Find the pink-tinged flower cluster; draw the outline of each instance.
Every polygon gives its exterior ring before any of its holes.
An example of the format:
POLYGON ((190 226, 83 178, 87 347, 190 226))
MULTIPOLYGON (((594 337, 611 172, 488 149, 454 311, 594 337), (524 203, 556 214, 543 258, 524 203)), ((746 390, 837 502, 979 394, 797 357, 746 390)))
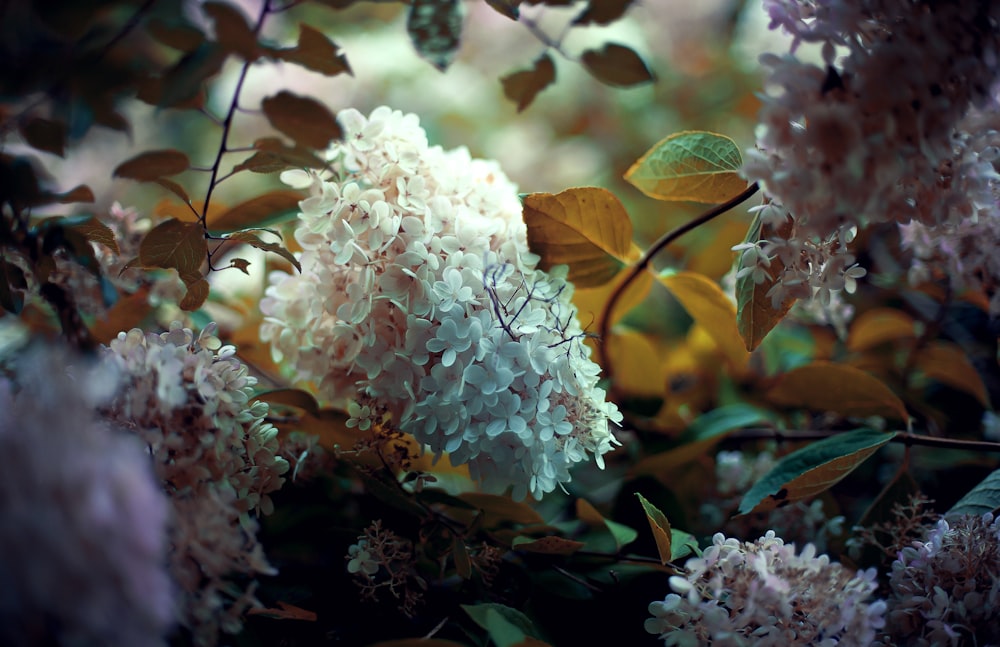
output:
POLYGON ((686 574, 670 577, 672 591, 664 600, 651 603, 645 627, 649 633, 658 634, 668 646, 696 647, 701 645, 768 646, 810 645, 827 647, 836 645, 855 646, 872 644, 884 624, 885 602, 871 598, 877 587, 874 570, 854 573, 819 554, 810 543, 798 555, 793 544, 786 545, 772 530, 755 542, 741 542, 718 533, 701 557, 691 558, 686 562, 686 574))
POLYGON ((339 113, 345 140, 331 149, 333 178, 312 180, 312 196, 302 202, 296 237, 301 246, 302 274, 275 273, 260 307, 266 318, 260 333, 278 361, 294 366, 299 379, 313 381, 324 399, 350 401, 351 424, 366 430, 377 421, 414 436, 437 455, 448 453, 453 464, 468 464, 472 474, 490 492, 513 487, 514 498, 539 497, 570 479, 569 468, 592 453, 603 466, 602 457, 615 443, 608 424, 621 416, 597 385, 599 368, 591 359, 570 300, 572 287, 561 274, 538 271, 537 257, 529 252, 516 190, 495 163, 473 159, 465 149, 447 151, 429 145, 416 117, 382 107, 366 118, 353 109, 339 113))
POLYGON ((256 538, 256 524, 249 513, 268 513, 274 508, 269 495, 280 487, 289 463, 278 455, 277 430, 264 420, 268 407, 263 403, 248 404, 255 380, 235 355, 235 347, 222 345, 209 326, 197 338, 192 331, 174 323, 169 332, 154 334, 135 329, 120 333, 105 350, 104 359, 122 373, 125 385, 104 412, 109 418, 133 430, 148 445, 155 473, 170 497, 174 515, 170 532, 172 573, 183 595, 178 616, 200 645, 215 645, 220 630, 231 634, 240 631, 244 611, 256 602, 252 593, 254 585, 245 583, 255 575, 273 573, 256 538))
POLYGON ((916 541, 901 550, 893 563, 890 577, 889 626, 884 643, 913 645, 919 647, 934 645, 1000 645, 1000 521, 987 514, 982 516, 965 515, 949 521, 942 519, 928 532, 924 541, 916 541))
POLYGON ((772 29, 781 26, 795 38, 789 55, 766 54, 760 59, 767 71, 756 149, 749 151, 743 171, 750 180, 758 181, 772 201, 760 208, 760 218, 777 228, 784 225, 788 231, 754 245, 747 268, 759 283, 769 280, 763 269, 777 261, 784 270, 769 292, 775 306, 790 298, 829 298, 829 292, 850 288, 865 271, 857 267, 849 246, 858 228, 886 222, 954 223, 981 215, 997 216, 993 187, 998 177, 991 163, 997 154, 979 137, 968 137, 960 124, 971 109, 997 110, 990 92, 995 82, 1000 51, 1000 4, 970 0, 950 2, 898 2, 886 0, 767 0, 772 29), (820 45, 824 66, 795 58, 796 47, 803 42, 820 45))
POLYGON ((98 418, 85 395, 88 380, 114 383, 110 376, 77 368, 75 381, 67 375, 67 358, 56 351, 33 351, 22 357, 15 370, 16 385, 0 377, 0 584, 0 645, 127 645, 139 647, 163 645, 174 617, 173 590, 167 570, 167 543, 168 503, 154 477, 143 445, 123 429, 98 418))

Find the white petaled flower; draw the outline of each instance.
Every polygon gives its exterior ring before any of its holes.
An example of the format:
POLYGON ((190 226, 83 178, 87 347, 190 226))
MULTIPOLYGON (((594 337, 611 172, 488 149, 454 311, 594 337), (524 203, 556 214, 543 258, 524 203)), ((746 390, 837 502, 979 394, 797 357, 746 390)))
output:
POLYGON ((256 380, 234 355, 235 347, 222 345, 210 324, 199 336, 175 322, 167 333, 153 334, 136 329, 120 333, 104 350, 103 360, 122 371, 124 385, 115 399, 104 410, 108 418, 132 429, 149 447, 154 471, 170 496, 174 514, 170 534, 172 571, 182 593, 178 620, 192 631, 197 645, 215 645, 219 631, 238 633, 246 607, 257 603, 252 594, 253 584, 236 585, 235 578, 273 573, 256 538, 256 523, 251 514, 268 513, 274 508, 269 495, 281 487, 289 463, 278 454, 277 430, 264 420, 268 410, 266 403, 248 404, 256 380))
MULTIPOLYGON (((412 435, 437 456, 447 452, 453 464, 465 463, 487 491, 513 490, 515 498, 539 497, 570 480, 569 468, 589 454, 598 460, 617 443, 608 426, 622 417, 597 386, 598 372, 570 302, 572 288, 563 274, 538 271, 538 257, 529 251, 517 191, 494 162, 470 159, 468 151, 430 147, 416 117, 382 107, 366 117, 351 109, 338 115, 346 136, 328 152, 337 179, 312 184, 313 196, 303 201, 296 237, 303 245, 301 275, 274 274, 261 307, 265 317, 260 336, 270 344, 275 358, 293 365, 299 378, 317 384, 323 399, 375 403, 395 429, 412 435), (377 219, 360 197, 379 194, 377 219), (355 252, 343 252, 349 238, 355 252)), ((352 407, 352 425, 366 426, 363 407, 352 407)))
POLYGON ((855 266, 848 247, 856 228, 886 223, 919 224, 929 227, 949 227, 964 221, 998 217, 996 195, 998 176, 991 163, 996 158, 998 103, 990 93, 996 84, 1000 43, 1000 4, 975 0, 961 0, 946 3, 869 0, 814 2, 807 0, 765 0, 773 28, 781 28, 794 37, 790 54, 766 54, 760 58, 766 74, 755 149, 749 151, 742 171, 748 179, 758 182, 771 201, 760 218, 781 232, 765 242, 766 255, 754 256, 744 249, 745 273, 758 282, 770 281, 763 268, 781 267, 770 293, 775 308, 792 298, 815 298, 825 302, 840 289, 852 292, 864 269, 855 266), (822 66, 795 57, 795 50, 802 41, 821 46, 822 66))
POLYGON ((924 540, 915 542, 901 550, 892 565, 890 578, 891 594, 888 601, 889 621, 884 644, 903 644, 920 646, 973 644, 991 645, 1000 643, 1000 521, 988 513, 982 516, 966 515, 948 520, 943 519, 927 530, 924 540))
POLYGON ((163 646, 174 617, 174 592, 167 569, 168 503, 153 474, 143 445, 122 428, 94 415, 92 381, 114 384, 114 380, 80 365, 74 367, 75 380, 68 375, 65 353, 37 349, 20 358, 13 371, 15 384, 0 376, 0 583, 0 645, 106 645, 163 646))
POLYGON ((740 646, 836 645, 853 646, 872 644, 885 623, 886 602, 870 599, 877 588, 874 569, 855 573, 819 554, 810 543, 797 555, 794 544, 785 544, 773 531, 754 542, 741 542, 718 533, 701 557, 691 558, 686 564, 686 575, 670 577, 669 584, 673 592, 649 605, 650 618, 645 621, 645 631, 660 636, 666 645, 691 646, 713 644, 740 646))

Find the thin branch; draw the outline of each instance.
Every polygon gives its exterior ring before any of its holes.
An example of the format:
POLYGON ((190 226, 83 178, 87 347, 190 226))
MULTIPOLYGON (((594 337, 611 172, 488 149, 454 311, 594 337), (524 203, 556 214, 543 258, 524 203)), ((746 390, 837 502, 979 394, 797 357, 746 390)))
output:
POLYGON ((615 393, 612 366, 608 341, 610 336, 611 318, 616 305, 630 285, 649 265, 656 254, 683 235, 725 213, 754 195, 759 189, 758 183, 753 183, 742 192, 728 201, 712 208, 686 223, 664 235, 652 245, 632 268, 610 296, 601 313, 598 332, 602 342, 599 346, 602 366, 605 378, 611 380, 610 392, 615 393))
MULTIPOLYGON (((907 446, 918 446, 935 447, 941 449, 954 449, 994 453, 1000 453, 1000 443, 996 442, 944 438, 904 432, 900 431, 890 442, 901 443, 907 446)), ((826 439, 844 432, 833 430, 816 430, 784 431, 768 428, 744 428, 727 436, 726 441, 745 442, 760 440, 772 440, 790 442, 826 439)))
MULTIPOLYGON (((199 219, 199 223, 207 230, 206 220, 212 196, 216 185, 222 158, 228 151, 227 147, 229 135, 235 115, 238 109, 239 98, 252 61, 245 61, 241 68, 233 94, 232 100, 222 123, 222 133, 220 145, 214 162, 211 168, 211 174, 203 207, 203 212, 199 219)), ((259 34, 267 16, 270 12, 270 0, 263 0, 261 10, 253 29, 253 33, 256 38, 259 34)))

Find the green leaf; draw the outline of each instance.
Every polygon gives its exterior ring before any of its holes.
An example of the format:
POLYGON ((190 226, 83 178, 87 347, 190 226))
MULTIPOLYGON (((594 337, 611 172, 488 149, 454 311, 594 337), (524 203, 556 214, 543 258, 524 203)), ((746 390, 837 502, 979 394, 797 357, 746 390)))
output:
POLYGON ((28 144, 36 149, 48 152, 63 157, 67 139, 68 129, 64 122, 38 117, 30 117, 19 124, 19 132, 28 144))
POLYGON ((866 460, 878 449, 886 444, 896 436, 898 432, 882 432, 864 428, 839 434, 813 443, 780 459, 771 471, 757 482, 744 496, 739 507, 739 514, 757 513, 774 509, 795 501, 811 497, 821 493, 833 486, 866 460))
MULTIPOLYGON (((790 310, 796 299, 788 297, 775 309, 768 292, 785 270, 778 258, 773 258, 765 271, 767 276, 758 284, 751 272, 737 277, 736 289, 737 305, 737 325, 747 350, 752 351, 758 347, 765 337, 790 310)), ((789 218, 778 229, 763 223, 757 213, 754 217, 744 241, 754 243, 776 237, 786 239, 791 235, 792 222, 789 218)), ((741 270, 749 266, 740 256, 738 269, 741 270)))
POLYGON ((673 559, 671 526, 665 515, 653 504, 646 499, 640 493, 635 492, 642 506, 651 529, 662 564, 664 565, 673 559))
POLYGON ((558 194, 534 193, 523 197, 523 214, 526 225, 529 248, 541 257, 539 266, 546 270, 556 265, 569 264, 569 279, 578 287, 592 287, 601 285, 612 279, 626 262, 630 262, 639 255, 632 243, 632 225, 624 206, 612 193, 602 188, 583 187, 568 189, 558 194))
POLYGON ((946 514, 946 516, 971 515, 980 516, 988 512, 996 514, 1000 509, 1000 468, 990 474, 980 483, 959 500, 946 514))
POLYGON ((325 149, 331 141, 342 136, 341 128, 328 108, 314 99, 297 95, 287 91, 283 91, 262 101, 262 110, 273 127, 291 138, 297 143, 307 147, 319 150, 325 149))
POLYGON ((232 232, 240 229, 257 228, 285 220, 295 215, 300 210, 298 206, 303 197, 299 192, 288 190, 277 190, 253 198, 228 209, 220 214, 207 218, 207 228, 214 233, 232 232))
POLYGON ((749 359, 749 354, 740 341, 737 323, 737 312, 735 307, 716 282, 705 276, 692 272, 664 272, 657 275, 660 282, 668 288, 698 325, 705 329, 731 366, 737 370, 745 367, 749 359))
POLYGON ((622 17, 625 13, 636 0, 588 0, 587 8, 572 22, 576 25, 589 25, 593 24, 602 25, 607 25, 622 17))
POLYGON ((529 638, 540 639, 540 633, 527 615, 516 609, 497 603, 485 603, 474 605, 461 605, 461 607, 477 625, 486 630, 490 637, 498 647, 511 647, 529 638))
POLYGON ((662 140, 645 153, 625 174, 625 179, 650 197, 661 200, 674 201, 690 201, 702 203, 724 203, 746 189, 746 181, 738 175, 742 164, 742 156, 735 142, 726 136, 704 131, 686 131, 674 134, 662 140))
POLYGON ((598 80, 608 85, 620 87, 628 87, 654 81, 655 77, 642 60, 631 48, 613 43, 609 43, 600 49, 588 49, 582 53, 582 62, 586 69, 598 80))
POLYGON ((418 54, 441 71, 445 71, 454 59, 460 44, 463 19, 463 8, 460 0, 413 0, 407 19, 407 31, 418 54))
POLYGON ((535 539, 522 536, 515 537, 512 543, 512 549, 521 550, 534 553, 554 555, 571 555, 584 547, 585 543, 553 535, 535 539))
POLYGON ((701 555, 697 540, 694 536, 688 533, 671 528, 671 545, 672 549, 670 561, 674 562, 687 556, 692 554, 697 555, 701 555))
POLYGON ((576 500, 576 510, 578 518, 589 525, 607 528, 615 542, 616 550, 620 551, 625 546, 635 541, 638 537, 638 531, 625 525, 606 518, 591 504, 587 500, 580 498, 576 500))
POLYGON ((835 412, 844 416, 855 417, 880 416, 896 419, 906 420, 908 416, 904 403, 887 385, 869 373, 847 365, 818 361, 793 370, 781 376, 775 385, 767 393, 768 399, 780 406, 835 412))
POLYGON ((300 30, 298 42, 295 48, 267 50, 269 54, 284 61, 295 63, 326 76, 335 76, 345 72, 351 75, 352 71, 345 55, 341 53, 338 46, 321 32, 304 23, 300 23, 300 30))
POLYGON ((230 4, 212 1, 203 4, 202 9, 213 20, 217 40, 224 48, 237 54, 247 61, 255 61, 259 55, 259 49, 255 34, 242 13, 230 4))
POLYGON ((717 443, 730 433, 744 427, 760 424, 770 420, 771 414, 766 410, 743 403, 736 403, 717 408, 700 415, 677 439, 675 448, 644 458, 635 464, 630 472, 633 476, 648 475, 661 479, 668 478, 675 468, 693 461, 704 455, 717 443))
POLYGON ((238 231, 227 236, 226 240, 248 244, 260 250, 277 254, 289 262, 299 271, 301 271, 301 265, 294 255, 283 246, 277 243, 263 241, 255 234, 250 231, 238 231))
POLYGON ((552 59, 547 53, 543 53, 534 63, 532 69, 515 72, 501 78, 501 82, 505 96, 517 104, 517 111, 521 112, 533 102, 538 93, 553 83, 556 79, 556 71, 552 59))
POLYGON ((165 176, 176 175, 189 169, 190 163, 186 154, 178 150, 169 149, 144 152, 121 163, 113 170, 113 176, 140 181, 154 181, 165 176))

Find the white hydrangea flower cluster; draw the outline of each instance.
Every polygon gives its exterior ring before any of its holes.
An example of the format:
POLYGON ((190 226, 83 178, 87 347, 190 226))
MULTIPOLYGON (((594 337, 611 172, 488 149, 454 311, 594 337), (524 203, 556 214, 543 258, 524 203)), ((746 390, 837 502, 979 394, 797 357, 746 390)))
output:
POLYGON ((925 541, 915 541, 912 546, 904 548, 893 563, 890 578, 892 593, 889 599, 889 630, 884 644, 902 644, 926 647, 933 645, 1000 645, 1000 521, 988 513, 982 516, 966 515, 949 522, 941 518, 928 534, 925 541))
POLYGON ((312 179, 312 196, 302 202, 296 238, 301 245, 302 274, 275 273, 260 307, 265 316, 260 336, 271 345, 274 357, 295 367, 299 378, 316 382, 322 398, 350 400, 351 424, 363 429, 385 423, 413 436, 437 455, 447 452, 453 464, 465 464, 489 492, 513 487, 514 498, 539 497, 570 479, 569 468, 592 452, 599 463, 616 442, 607 424, 622 416, 597 385, 598 373, 569 300, 573 288, 561 274, 536 270, 538 257, 528 251, 517 191, 494 162, 472 159, 467 150, 430 147, 416 117, 381 107, 366 118, 354 109, 339 113, 345 140, 329 152, 335 172, 333 180, 312 179))
POLYGON ((687 560, 685 576, 671 576, 669 583, 674 592, 648 606, 651 617, 644 622, 646 631, 660 636, 668 646, 695 647, 708 644, 734 646, 754 645, 767 646, 809 645, 826 647, 836 645, 870 645, 885 622, 886 603, 881 600, 869 600, 877 588, 875 568, 853 574, 824 555, 817 556, 813 545, 808 543, 798 556, 794 544, 786 544, 771 530, 755 542, 741 542, 718 533, 702 556, 687 560))
POLYGON ((76 366, 76 380, 67 376, 67 355, 52 349, 28 351, 13 368, 16 385, 0 377, 0 583, 0 645, 102 645, 163 646, 174 617, 174 591, 167 569, 168 503, 153 474, 142 444, 123 429, 98 418, 88 397, 94 382, 114 383, 108 376, 76 366))
POLYGON ((961 220, 997 206, 991 186, 998 177, 990 162, 996 154, 956 128, 972 107, 995 112, 997 107, 990 94, 1000 56, 1000 4, 970 0, 940 3, 879 0, 842 0, 827 2, 800 0, 766 0, 772 28, 782 27, 795 38, 789 55, 766 54, 760 58, 768 73, 757 135, 757 149, 749 151, 743 173, 759 183, 772 201, 758 208, 763 222, 787 230, 742 252, 757 283, 769 280, 764 269, 777 259, 784 270, 769 292, 775 308, 788 298, 817 298, 825 303, 831 291, 849 289, 865 269, 856 267, 849 246, 858 228, 886 222, 936 224, 961 220), (794 54, 800 42, 820 44, 825 68, 799 59, 794 54))
MULTIPOLYGON (((995 253, 1000 237, 1000 180, 993 180, 991 184, 995 198, 991 208, 975 210, 962 218, 935 223, 925 223, 916 220, 900 225, 901 243, 903 248, 912 252, 913 258, 907 277, 911 285, 917 286, 928 281, 948 282, 955 292, 972 291, 980 293, 989 304, 990 314, 1000 317, 1000 257, 995 253)), ((979 158, 996 166, 1000 163, 1000 112, 974 112, 962 123, 962 140, 967 149, 982 151, 979 158)))
POLYGON ((149 445, 155 472, 170 496, 174 514, 170 535, 173 575, 184 595, 178 619, 193 632, 197 645, 215 645, 220 630, 233 634, 241 629, 243 612, 257 601, 252 597, 252 585, 237 586, 231 578, 273 573, 256 538, 256 524, 249 513, 271 513, 273 506, 269 494, 280 488, 289 463, 278 455, 277 429, 264 421, 268 408, 264 402, 247 406, 256 379, 248 374, 247 367, 234 357, 235 347, 225 346, 214 335, 214 324, 205 328, 199 336, 175 322, 167 333, 153 334, 136 329, 120 333, 104 351, 104 360, 120 369, 126 384, 105 411, 109 418, 131 429, 149 445))

